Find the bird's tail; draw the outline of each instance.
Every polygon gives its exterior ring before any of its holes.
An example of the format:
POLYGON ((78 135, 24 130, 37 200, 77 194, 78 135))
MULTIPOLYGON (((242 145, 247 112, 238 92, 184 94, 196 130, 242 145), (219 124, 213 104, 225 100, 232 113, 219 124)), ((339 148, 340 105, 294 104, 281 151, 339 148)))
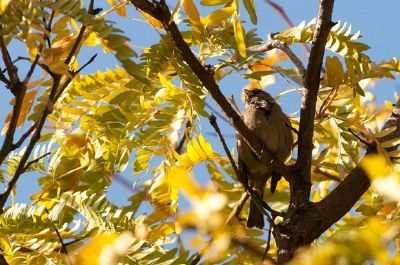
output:
MULTIPOLYGON (((254 201, 250 199, 250 205, 249 214, 247 222, 247 227, 250 228, 257 227, 261 229, 264 227, 264 215, 259 209, 254 201)), ((263 190, 260 195, 261 199, 263 198, 263 190)))
POLYGON ((273 193, 277 190, 276 189, 277 185, 282 176, 278 174, 274 173, 273 174, 271 178, 270 190, 272 194, 273 193))

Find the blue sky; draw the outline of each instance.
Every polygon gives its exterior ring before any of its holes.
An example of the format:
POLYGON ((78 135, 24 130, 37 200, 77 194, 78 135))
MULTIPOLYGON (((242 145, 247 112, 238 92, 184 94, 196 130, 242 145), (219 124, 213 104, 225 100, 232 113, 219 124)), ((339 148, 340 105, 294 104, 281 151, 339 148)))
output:
MULTIPOLYGON (((389 59, 393 57, 400 57, 399 44, 400 36, 399 32, 400 26, 400 21, 397 16, 400 9, 400 1, 390 0, 377 1, 363 0, 348 1, 344 0, 336 0, 334 14, 334 21, 346 22, 352 25, 353 32, 360 30, 363 37, 359 40, 372 47, 367 53, 373 60, 378 62, 384 59, 389 59)), ((150 26, 133 20, 131 18, 143 19, 130 5, 127 19, 112 14, 107 18, 116 22, 126 33, 134 47, 140 52, 140 47, 145 47, 157 41, 159 37, 158 33, 150 26)), ((257 26, 259 36, 265 39, 269 33, 278 31, 288 28, 281 17, 263 0, 255 0, 259 24, 255 26, 248 22, 244 25, 247 30, 257 26)), ((275 1, 282 6, 293 23, 297 25, 304 20, 308 22, 317 16, 318 1, 291 0, 275 1)), ((92 48, 79 55, 80 63, 88 60, 94 53, 98 53, 96 61, 85 69, 85 73, 90 73, 108 68, 113 68, 118 64, 111 54, 103 54, 100 48, 92 48)), ((31 194, 37 192, 36 176, 31 174, 24 174, 18 183, 17 196, 17 202, 27 202, 31 194)), ((399 79, 380 82, 372 89, 377 95, 379 104, 386 100, 393 101, 393 93, 400 89, 399 79)), ((240 102, 240 94, 242 87, 248 83, 237 75, 229 75, 220 85, 222 91, 227 95, 234 95, 237 101, 240 102)), ((118 204, 124 204, 131 193, 115 182, 110 188, 108 195, 112 201, 118 204)), ((292 113, 299 108, 299 96, 293 95, 280 98, 279 102, 287 113, 292 113)), ((8 102, 11 98, 9 91, 3 86, 0 92, 3 106, 0 110, 1 119, 0 123, 4 125, 5 116, 10 109, 8 102)), ((222 148, 217 138, 211 135, 213 131, 208 124, 207 120, 203 120, 201 125, 206 138, 213 144, 213 148, 222 153, 222 148)), ((227 137, 227 143, 231 149, 235 148, 234 130, 219 118, 219 123, 223 132, 227 137)), ((283 81, 277 76, 278 82, 270 88, 273 94, 288 88, 288 84, 283 81)), ((10 47, 11 54, 14 58, 26 52, 22 45, 14 43, 10 47)), ((299 47, 293 48, 302 59, 306 56, 304 50, 299 47)), ((128 170, 121 174, 131 183, 134 179, 128 170)), ((199 9, 204 17, 213 8, 206 7, 199 9)), ((243 20, 249 21, 243 7, 241 7, 243 20)), ((98 1, 100 6, 107 10, 106 1, 98 1)), ((201 175, 202 170, 198 170, 197 175, 201 175)), ((212 100, 208 100, 209 104, 213 104, 212 100)), ((1 68, 5 66, 0 62, 1 68)), ((170 6, 175 6, 173 1, 170 6)), ((28 123, 25 128, 29 127, 28 123)))

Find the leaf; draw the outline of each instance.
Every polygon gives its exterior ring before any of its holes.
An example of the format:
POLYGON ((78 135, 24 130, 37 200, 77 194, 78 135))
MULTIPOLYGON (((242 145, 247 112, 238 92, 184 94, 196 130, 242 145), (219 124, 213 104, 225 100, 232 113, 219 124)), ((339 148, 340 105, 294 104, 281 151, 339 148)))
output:
POLYGON ((228 18, 232 15, 235 10, 233 7, 226 7, 214 11, 210 13, 207 17, 202 20, 203 24, 208 25, 215 25, 228 18))
POLYGON ((201 0, 200 3, 201 5, 208 6, 213 6, 227 4, 232 2, 234 0, 201 0))
POLYGON ((193 0, 183 0, 183 6, 188 17, 192 24, 198 26, 202 25, 202 24, 199 12, 194 3, 193 0))
POLYGON ((365 172, 367 173, 368 177, 372 180, 379 178, 384 177, 389 174, 390 174, 390 167, 387 163, 387 161, 384 156, 380 155, 368 155, 361 161, 360 165, 365 172))
POLYGON ((179 12, 181 8, 184 1, 185 0, 178 0, 176 5, 173 11, 172 11, 170 19, 168 23, 169 24, 173 21, 175 21, 179 14, 179 12))
POLYGON ((343 68, 341 63, 339 59, 335 56, 333 57, 327 57, 326 60, 325 64, 327 72, 326 71, 328 85, 333 87, 342 84, 345 78, 343 68))
POLYGON ((159 239, 161 238, 169 235, 175 233, 176 230, 174 222, 165 222, 158 226, 153 230, 151 232, 148 239, 149 244, 153 244, 154 243, 159 239))
POLYGON ((150 85, 150 83, 146 76, 144 74, 142 70, 139 65, 138 65, 134 62, 131 60, 128 59, 121 62, 126 71, 134 77, 136 78, 144 84, 146 85, 150 85))
POLYGON ((384 137, 395 131, 398 128, 395 126, 387 128, 386 128, 383 130, 374 134, 375 137, 378 138, 384 137))
POLYGON ((257 24, 257 17, 255 9, 254 0, 243 0, 243 4, 250 17, 252 23, 255 25, 257 24))
POLYGON ((355 92, 363 97, 365 97, 365 93, 361 86, 358 84, 358 82, 354 84, 353 83, 353 88, 355 92))
POLYGON ((379 144, 383 147, 386 148, 388 148, 393 147, 399 145, 400 143, 400 138, 396 138, 394 139, 390 139, 392 140, 385 141, 379 144))
POLYGON ((246 45, 245 45, 243 29, 241 22, 237 18, 236 12, 235 12, 232 18, 233 20, 234 32, 239 54, 244 58, 246 58, 246 45))
POLYGON ((114 0, 107 0, 113 7, 117 6, 116 9, 116 13, 121 16, 124 17, 126 17, 127 14, 126 9, 126 2, 124 5, 124 2, 119 2, 118 0, 118 2, 114 0))
POLYGON ((156 28, 163 29, 163 25, 162 22, 161 22, 157 19, 145 12, 141 10, 140 11, 140 12, 144 18, 148 21, 150 25, 154 26, 156 28))
MULTIPOLYGON (((20 127, 25 122, 26 118, 30 111, 37 93, 37 90, 33 90, 25 94, 20 111, 20 112, 16 126, 16 128, 20 127)), ((9 112, 5 120, 5 125, 2 130, 1 134, 4 135, 8 130, 12 116, 12 112, 9 112)), ((14 98, 11 102, 11 106, 15 104, 15 99, 14 98)))
POLYGON ((4 13, 6 10, 8 6, 11 1, 12 0, 0 0, 0 15, 4 13))

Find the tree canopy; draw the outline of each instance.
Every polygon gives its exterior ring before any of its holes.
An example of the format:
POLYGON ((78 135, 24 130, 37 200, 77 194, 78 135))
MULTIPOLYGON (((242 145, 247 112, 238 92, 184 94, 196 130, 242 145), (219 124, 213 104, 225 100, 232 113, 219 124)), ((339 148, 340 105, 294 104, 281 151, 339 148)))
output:
POLYGON ((383 58, 377 63, 367 55, 369 46, 362 42, 360 33, 344 22, 333 21, 334 0, 320 0, 315 19, 292 25, 284 10, 276 2, 265 0, 290 24, 287 29, 269 34, 267 38, 258 34, 258 19, 263 11, 251 0, 129 0, 107 0, 108 4, 79 0, 0 0, 0 79, 3 91, 11 100, 5 117, 1 137, 0 162, 0 181, 6 189, 0 194, 0 264, 313 264, 400 264, 399 209, 400 193, 399 152, 397 148, 400 143, 400 102, 396 94, 381 106, 376 99, 378 91, 369 89, 380 79, 395 79, 400 71, 400 64, 396 58, 383 58), (272 95, 278 98, 292 92, 300 98, 295 113, 288 113, 295 139, 291 157, 286 162, 275 159, 242 120, 239 93, 244 88, 239 86, 224 94, 223 82, 233 76, 245 80, 248 88, 268 89, 272 86, 284 84, 281 93, 272 95), (236 147, 228 145, 221 124, 226 123, 242 136, 258 158, 270 164, 275 172, 283 176, 274 195, 267 191, 262 199, 238 175, 236 147), (158 37, 147 47, 136 47, 132 40, 138 21, 130 21, 128 33, 110 18, 116 15, 129 20, 131 12, 158 37), (247 229, 246 224, 250 199, 263 211, 268 225, 263 229, 247 229), (117 182, 130 191, 129 203, 118 204, 110 200, 108 189, 117 182), (38 175, 39 192, 18 188, 22 179, 38 175), (119 65, 107 65, 105 70, 95 63, 99 58, 111 54, 119 65), (29 193, 30 202, 21 202, 16 199, 16 192, 29 193), (298 56, 299 49, 304 49, 306 56, 298 56), (204 128, 213 129, 212 136, 204 128), (99 71, 88 72, 88 67, 99 71))

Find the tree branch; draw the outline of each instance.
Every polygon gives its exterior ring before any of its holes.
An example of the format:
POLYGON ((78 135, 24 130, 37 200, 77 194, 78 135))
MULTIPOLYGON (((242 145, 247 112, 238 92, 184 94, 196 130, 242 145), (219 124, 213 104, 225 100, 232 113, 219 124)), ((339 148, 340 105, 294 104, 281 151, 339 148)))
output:
MULTIPOLYGON (((28 145, 11 179, 8 184, 6 189, 4 193, 0 195, 0 214, 4 213, 3 212, 3 208, 10 194, 21 175, 25 172, 28 159, 36 144, 39 141, 43 127, 49 114, 53 111, 53 107, 62 93, 77 73, 76 73, 71 77, 67 77, 62 85, 60 86, 62 75, 58 74, 53 74, 53 82, 47 102, 45 107, 37 123, 36 127, 28 145)), ((81 29, 75 42, 70 52, 65 61, 66 64, 68 65, 78 48, 83 36, 86 26, 82 25, 81 29)), ((94 0, 91 0, 89 5, 88 12, 91 15, 93 11, 94 0)), ((2 148, 0 151, 0 159, 4 160, 7 154, 3 157, 4 153, 2 148)), ((0 47, 4 54, 2 42, 4 45, 4 42, 0 35, 0 47)), ((26 90, 26 86, 22 87, 26 90)), ((12 145, 12 138, 11 140, 11 147, 12 145)), ((14 109, 17 104, 16 102, 14 109)), ((89 60, 90 62, 93 60, 89 60)))
MULTIPOLYGON (((347 213, 367 190, 370 186, 370 180, 364 171, 358 166, 352 170, 346 178, 326 197, 321 201, 315 205, 315 215, 320 215, 321 221, 319 228, 314 236, 316 238, 347 213), (329 212, 325 210, 329 208, 329 212)), ((382 142, 400 137, 400 101, 399 99, 394 110, 382 129, 385 129, 391 127, 396 127, 396 129, 391 133, 379 139, 380 142, 382 142)), ((377 151, 374 147, 368 147, 367 154, 375 152, 377 151)), ((396 147, 392 147, 391 149, 396 149, 396 147)))
POLYGON ((230 123, 243 137, 245 141, 259 158, 264 161, 270 161, 271 164, 274 171, 280 174, 289 180, 291 176, 291 168, 287 166, 281 161, 274 159, 268 151, 264 147, 253 132, 246 126, 238 113, 234 110, 220 90, 213 76, 198 60, 184 40, 176 24, 172 20, 170 24, 170 20, 171 14, 165 1, 154 4, 146 0, 131 0, 132 4, 137 8, 151 15, 159 20, 163 23, 164 28, 174 43, 177 50, 184 60, 199 79, 228 118, 230 123))
POLYGON ((296 205, 300 205, 308 202, 310 194, 311 186, 310 178, 313 141, 314 122, 317 97, 320 83, 320 77, 326 42, 329 33, 332 26, 332 16, 334 0, 320 0, 318 20, 315 28, 309 60, 306 73, 303 80, 304 90, 301 107, 298 143, 298 158, 295 167, 298 176, 291 190, 291 201, 296 205))
POLYGON ((264 44, 257 47, 252 48, 251 50, 254 51, 263 52, 271 50, 275 48, 280 50, 284 52, 294 64, 297 68, 302 78, 304 78, 306 70, 302 62, 301 61, 293 52, 288 46, 276 40, 269 40, 264 44))

